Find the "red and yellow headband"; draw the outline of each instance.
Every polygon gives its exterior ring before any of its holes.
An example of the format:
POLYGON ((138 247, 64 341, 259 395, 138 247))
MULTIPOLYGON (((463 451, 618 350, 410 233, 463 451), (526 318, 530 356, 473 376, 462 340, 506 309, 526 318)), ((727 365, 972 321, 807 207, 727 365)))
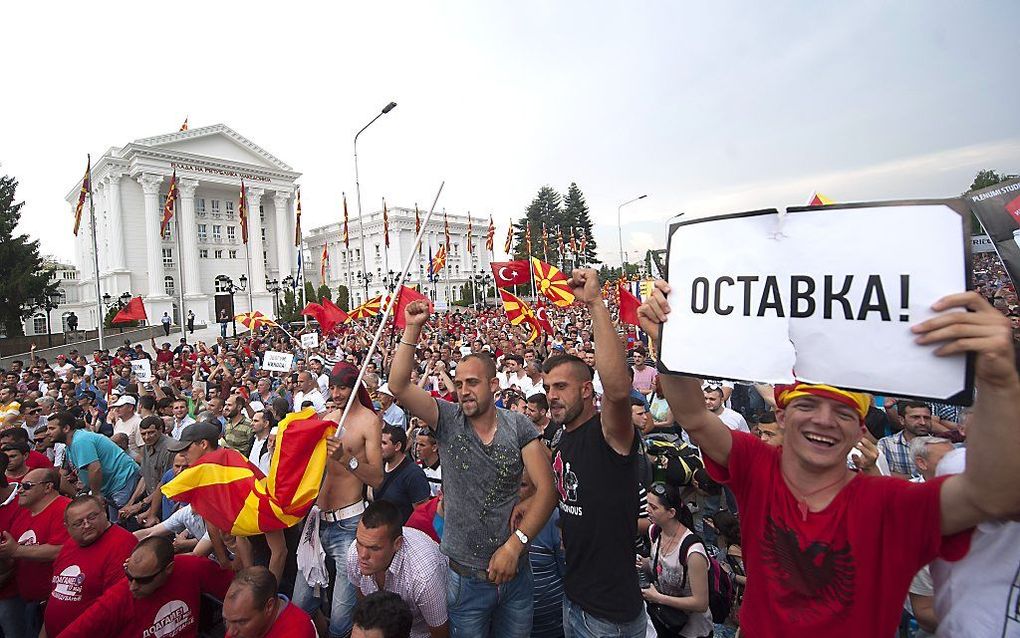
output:
POLYGON ((858 414, 862 423, 869 409, 871 401, 868 394, 849 391, 823 384, 810 384, 802 382, 795 382, 795 384, 774 386, 774 396, 778 409, 785 409, 793 399, 805 396, 815 396, 830 399, 852 407, 858 414))

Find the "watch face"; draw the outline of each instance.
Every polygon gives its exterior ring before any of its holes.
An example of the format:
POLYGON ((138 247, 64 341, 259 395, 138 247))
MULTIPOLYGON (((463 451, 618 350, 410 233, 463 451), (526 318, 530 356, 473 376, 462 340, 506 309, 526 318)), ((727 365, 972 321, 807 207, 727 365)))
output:
POLYGON ((357 469, 359 465, 358 459, 356 458, 351 458, 349 461, 348 465, 349 467, 352 471, 357 469))

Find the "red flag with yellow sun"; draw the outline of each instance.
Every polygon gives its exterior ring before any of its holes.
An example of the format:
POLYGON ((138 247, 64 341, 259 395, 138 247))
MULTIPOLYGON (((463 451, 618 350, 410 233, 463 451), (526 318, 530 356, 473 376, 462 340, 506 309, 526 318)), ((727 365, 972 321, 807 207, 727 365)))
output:
POLYGON ((541 330, 541 324, 528 304, 508 291, 501 288, 499 290, 507 317, 513 327, 526 323, 530 326, 532 332, 527 342, 529 344, 537 338, 541 330))
POLYGON ((349 319, 362 319, 372 317, 377 315, 381 312, 383 299, 381 295, 369 300, 363 304, 350 311, 348 315, 349 319))
POLYGON ((555 266, 544 262, 536 258, 532 257, 534 277, 537 290, 554 304, 559 307, 566 307, 573 303, 575 297, 570 288, 567 276, 555 266))

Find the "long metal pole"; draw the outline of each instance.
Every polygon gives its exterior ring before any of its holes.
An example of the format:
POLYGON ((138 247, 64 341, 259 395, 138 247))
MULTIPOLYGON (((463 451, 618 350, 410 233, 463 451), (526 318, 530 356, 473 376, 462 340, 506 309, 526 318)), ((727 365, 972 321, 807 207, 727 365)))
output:
POLYGON ((625 269, 626 263, 623 249, 622 238, 622 208, 627 205, 645 198, 648 195, 644 194, 640 196, 627 201, 618 206, 618 230, 619 254, 621 265, 621 277, 626 275, 625 269))
POLYGON ((185 318, 186 314, 184 295, 184 287, 183 258, 181 245, 182 241, 181 234, 181 226, 179 212, 177 208, 177 201, 175 197, 173 204, 174 212, 175 227, 177 238, 178 284, 179 306, 179 316, 181 336, 186 338, 185 318))
POLYGON ((354 136, 354 161, 356 184, 356 198, 358 209, 359 232, 360 236, 362 268, 362 272, 366 275, 365 280, 365 300, 367 301, 369 297, 369 288, 367 276, 367 261, 365 247, 365 238, 360 190, 360 183, 358 166, 357 143, 358 137, 373 123, 381 117, 384 113, 379 113, 354 136))
POLYGON ((246 245, 246 256, 247 276, 248 282, 247 289, 249 301, 249 312, 254 312, 253 303, 253 281, 251 275, 251 271, 250 250, 247 243, 246 245))
MULTIPOLYGON (((96 300, 98 321, 97 322, 97 333, 100 351, 105 349, 104 342, 104 320, 102 304, 97 241, 96 224, 92 186, 91 173, 89 176, 89 189, 88 193, 89 199, 91 230, 91 235, 93 248, 96 300)), ((90 153, 88 157, 90 167, 90 153)))
MULTIPOLYGON (((385 327, 390 314, 396 304, 384 304, 383 311, 379 326, 376 331, 359 373, 340 419, 338 427, 334 435, 337 439, 342 438, 344 432, 346 419, 356 398, 367 369, 367 364, 371 361, 385 327)), ((445 184, 444 180, 440 186, 433 203, 415 240, 415 247, 420 243, 427 224, 431 217, 445 184)), ((414 250, 412 250, 406 259, 397 284, 397 289, 404 285, 408 271, 414 258, 414 250)))

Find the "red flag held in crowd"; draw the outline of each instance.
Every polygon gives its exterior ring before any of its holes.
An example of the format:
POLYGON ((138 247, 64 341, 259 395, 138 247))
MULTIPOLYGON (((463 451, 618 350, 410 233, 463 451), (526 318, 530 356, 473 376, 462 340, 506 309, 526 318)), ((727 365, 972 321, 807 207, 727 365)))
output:
POLYGON ((240 190, 238 206, 238 216, 241 230, 242 244, 243 242, 246 246, 248 242, 248 236, 247 201, 244 183, 242 179, 240 190))
POLYGON ((76 237, 80 226, 83 209, 86 199, 91 192, 91 163, 89 154, 87 162, 87 167, 83 178, 78 200, 75 207, 73 233, 76 237))
POLYGON ((424 300, 428 302, 430 315, 434 310, 432 302, 428 298, 417 291, 406 286, 402 286, 398 294, 396 307, 393 312, 394 316, 394 326, 399 329, 406 328, 405 310, 408 305, 414 301, 419 300, 424 300))
POLYGON ((527 260, 516 260, 504 262, 490 262, 496 286, 501 287, 523 284, 528 284, 530 280, 529 264, 527 260))
POLYGON ((638 317, 637 310, 641 303, 639 299, 629 291, 625 283, 618 284, 619 306, 619 316, 621 323, 638 326, 638 317))
POLYGON ((176 201, 178 193, 176 176, 176 172, 174 169, 172 176, 164 206, 163 211, 160 228, 160 233, 161 237, 166 237, 168 227, 175 211, 176 201))
POLYGON ((148 319, 141 295, 130 299, 126 305, 118 312, 112 320, 112 324, 124 323, 132 321, 140 321, 148 319))
POLYGON ((324 308, 319 304, 314 302, 310 302, 301 310, 301 315, 306 315, 312 317, 319 325, 324 335, 332 332, 335 326, 327 316, 324 308))
POLYGON ((541 261, 536 258, 532 258, 535 282, 538 292, 544 295, 558 307, 565 307, 574 302, 574 294, 570 289, 567 276, 556 267, 541 261))
POLYGON ((223 447, 204 455, 162 488, 163 494, 172 500, 190 504, 195 512, 221 530, 237 536, 253 536, 294 526, 308 512, 317 497, 326 462, 326 439, 335 432, 336 424, 316 417, 314 408, 307 408, 302 411, 290 414, 279 422, 269 475, 265 476, 239 452, 223 447))
POLYGON ((348 313, 335 304, 332 300, 327 297, 323 297, 321 300, 321 304, 327 316, 336 324, 345 323, 348 319, 348 313))
POLYGON ((523 323, 527 323, 531 327, 532 333, 526 343, 531 343, 538 337, 541 330, 539 322, 534 313, 526 302, 502 288, 499 291, 507 317, 512 326, 517 326, 523 323))
POLYGON ((535 308, 535 316, 541 329, 547 334, 551 336, 555 334, 555 331, 548 317, 547 308, 545 304, 540 301, 536 301, 535 308))

